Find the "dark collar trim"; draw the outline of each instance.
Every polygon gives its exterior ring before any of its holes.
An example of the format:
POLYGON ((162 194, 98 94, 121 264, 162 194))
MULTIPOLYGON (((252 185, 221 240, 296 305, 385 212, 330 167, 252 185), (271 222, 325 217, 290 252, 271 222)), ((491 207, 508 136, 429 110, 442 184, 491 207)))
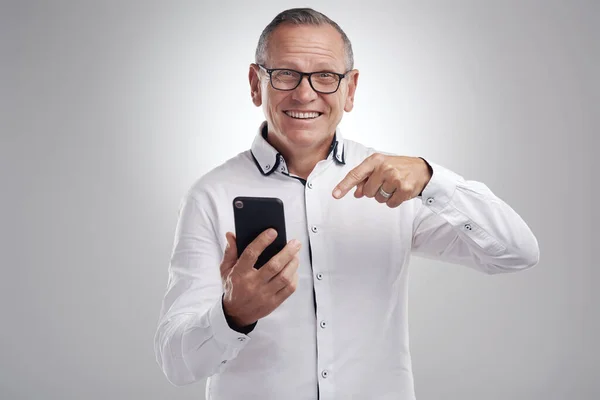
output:
POLYGON ((276 171, 279 165, 280 161, 280 153, 277 153, 275 162, 274 163, 272 167, 265 172, 257 159, 254 155, 252 151, 251 153, 254 161, 258 169, 261 173, 262 175, 267 176, 271 174, 275 171, 276 171))
POLYGON ((334 143, 332 144, 333 148, 333 158, 337 164, 345 165, 345 147, 347 146, 343 146, 341 156, 339 153, 339 142, 334 133, 334 143))

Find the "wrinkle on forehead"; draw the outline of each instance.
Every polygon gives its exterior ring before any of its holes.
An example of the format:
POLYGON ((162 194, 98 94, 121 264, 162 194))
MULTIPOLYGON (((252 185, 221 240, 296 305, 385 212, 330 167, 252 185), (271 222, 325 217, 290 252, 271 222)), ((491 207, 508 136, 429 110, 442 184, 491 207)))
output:
POLYGON ((273 62, 280 63, 292 63, 298 67, 308 68, 314 65, 328 65, 343 69, 345 64, 345 53, 343 40, 340 33, 332 27, 328 25, 322 26, 280 26, 274 31, 268 46, 268 59, 273 62))

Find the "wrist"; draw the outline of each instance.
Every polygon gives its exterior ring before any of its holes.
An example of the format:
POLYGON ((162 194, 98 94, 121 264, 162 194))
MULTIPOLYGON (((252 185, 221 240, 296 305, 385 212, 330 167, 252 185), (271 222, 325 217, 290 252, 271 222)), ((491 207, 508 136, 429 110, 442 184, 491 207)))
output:
POLYGON ((425 168, 424 177, 424 182, 422 185, 421 190, 418 196, 421 196, 423 191, 431 179, 433 174, 433 170, 431 166, 424 158, 420 157, 417 157, 421 159, 423 163, 425 168))
POLYGON ((249 322, 243 319, 237 317, 233 315, 229 312, 229 306, 225 301, 223 295, 222 299, 223 305, 223 311, 226 321, 230 328, 238 332, 246 334, 252 331, 256 325, 257 321, 249 322))

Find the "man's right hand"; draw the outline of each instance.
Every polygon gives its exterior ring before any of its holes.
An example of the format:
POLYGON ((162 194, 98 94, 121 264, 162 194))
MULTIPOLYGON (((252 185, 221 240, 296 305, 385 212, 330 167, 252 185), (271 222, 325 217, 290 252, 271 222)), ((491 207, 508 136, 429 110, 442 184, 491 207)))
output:
POLYGON ((268 315, 287 299, 296 289, 298 281, 299 251, 302 245, 296 240, 289 241, 283 249, 258 270, 254 266, 260 254, 273 242, 277 235, 275 229, 268 229, 260 234, 254 241, 249 244, 238 259, 235 235, 228 231, 226 237, 228 244, 220 268, 221 275, 224 286, 223 309, 227 316, 239 327, 245 327, 268 315), (273 236, 269 238, 268 232, 274 232, 273 236))

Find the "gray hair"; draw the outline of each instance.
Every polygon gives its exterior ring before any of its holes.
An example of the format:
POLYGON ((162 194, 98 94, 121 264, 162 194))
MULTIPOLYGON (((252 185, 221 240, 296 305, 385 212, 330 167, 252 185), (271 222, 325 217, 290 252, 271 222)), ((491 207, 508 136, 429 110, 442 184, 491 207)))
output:
POLYGON ((345 33, 338 24, 323 14, 310 8, 296 8, 286 10, 278 14, 265 28, 260 36, 255 55, 255 62, 258 64, 264 64, 266 60, 267 45, 271 35, 276 28, 283 23, 290 23, 296 25, 310 25, 319 26, 327 24, 335 28, 341 35, 344 43, 345 57, 345 65, 348 70, 352 70, 354 66, 353 52, 351 42, 345 33))

